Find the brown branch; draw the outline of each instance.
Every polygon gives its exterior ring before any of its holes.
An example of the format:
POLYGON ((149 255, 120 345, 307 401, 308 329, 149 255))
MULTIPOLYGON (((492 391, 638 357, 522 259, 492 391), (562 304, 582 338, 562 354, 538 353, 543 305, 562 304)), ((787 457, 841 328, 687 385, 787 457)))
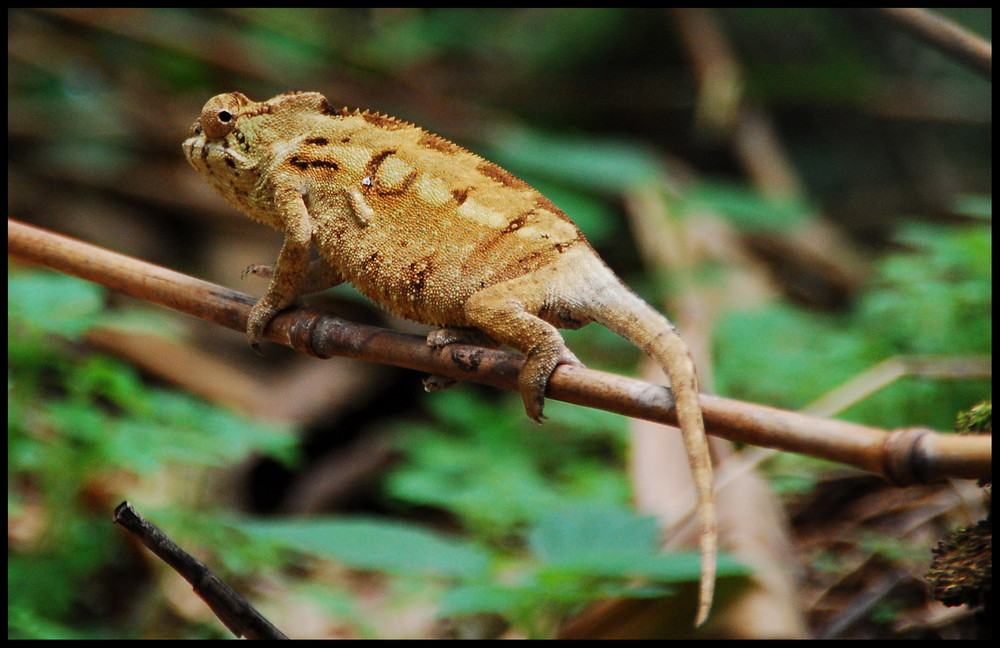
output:
MULTIPOLYGON (((991 475, 991 437, 939 434, 927 429, 884 430, 837 420, 825 419, 705 394, 699 397, 709 433, 735 441, 811 455, 853 465, 901 484, 919 483, 947 478, 985 478, 991 475)), ((11 256, 61 271, 243 332, 254 297, 139 260, 9 219, 8 224, 8 251, 11 256)), ((267 338, 319 359, 340 356, 387 364, 516 391, 522 357, 503 351, 456 344, 436 352, 427 346, 423 337, 352 323, 309 308, 294 308, 280 314, 266 330, 267 338)), ((563 365, 552 376, 547 397, 671 425, 677 424, 669 389, 642 381, 584 368, 563 365)))
POLYGON ((867 10, 876 13, 885 19, 893 26, 908 33, 968 67, 980 73, 988 79, 992 79, 992 46, 990 42, 947 19, 925 9, 915 8, 875 8, 867 10))
POLYGON ((244 637, 248 639, 289 639, 260 614, 248 601, 224 582, 208 568, 180 547, 158 528, 143 517, 126 501, 117 506, 114 513, 114 522, 136 536, 143 544, 192 585, 195 592, 237 638, 244 637))

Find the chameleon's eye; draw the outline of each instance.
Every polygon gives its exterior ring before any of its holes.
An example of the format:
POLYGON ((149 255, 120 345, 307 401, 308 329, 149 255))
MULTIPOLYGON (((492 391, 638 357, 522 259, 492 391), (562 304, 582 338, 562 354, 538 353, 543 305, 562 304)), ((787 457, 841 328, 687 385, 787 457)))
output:
POLYGON ((220 139, 226 136, 232 131, 235 125, 235 119, 233 113, 224 109, 219 109, 215 110, 206 110, 201 120, 206 135, 212 139, 220 139))

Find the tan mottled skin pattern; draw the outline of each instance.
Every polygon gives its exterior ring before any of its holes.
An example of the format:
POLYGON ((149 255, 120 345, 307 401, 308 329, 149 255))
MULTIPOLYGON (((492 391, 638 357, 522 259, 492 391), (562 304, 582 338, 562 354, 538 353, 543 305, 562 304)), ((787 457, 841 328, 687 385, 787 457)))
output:
POLYGON ((256 348, 269 321, 299 296, 347 281, 395 315, 440 328, 428 335, 428 344, 438 347, 468 338, 463 329, 475 328, 527 356, 518 382, 528 416, 537 421, 542 417, 546 384, 560 363, 580 364, 556 328, 577 328, 595 320, 635 344, 661 365, 671 379, 679 421, 697 487, 701 527, 702 583, 697 624, 706 619, 713 595, 717 539, 711 465, 703 424, 694 367, 686 346, 668 320, 629 290, 603 262, 570 219, 538 191, 500 167, 444 139, 406 122, 376 113, 333 109, 319 92, 295 92, 256 103, 239 93, 218 95, 207 102, 183 147, 190 164, 231 204, 251 218, 286 233, 275 268, 253 269, 272 278, 266 295, 252 308, 246 334, 256 348), (315 245, 322 258, 309 264, 311 245, 315 245))

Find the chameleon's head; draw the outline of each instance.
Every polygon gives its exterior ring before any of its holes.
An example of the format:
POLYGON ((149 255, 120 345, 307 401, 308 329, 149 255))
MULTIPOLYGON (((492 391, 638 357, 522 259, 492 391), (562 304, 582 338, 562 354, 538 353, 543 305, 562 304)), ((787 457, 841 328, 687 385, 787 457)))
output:
POLYGON ((266 176, 271 163, 282 151, 275 150, 275 146, 293 141, 309 132, 309 120, 333 113, 323 95, 315 92, 286 93, 264 102, 254 102, 240 92, 216 95, 206 103, 199 118, 192 126, 183 147, 187 160, 211 186, 237 208, 252 216, 256 216, 254 191, 260 187, 260 178, 266 176))

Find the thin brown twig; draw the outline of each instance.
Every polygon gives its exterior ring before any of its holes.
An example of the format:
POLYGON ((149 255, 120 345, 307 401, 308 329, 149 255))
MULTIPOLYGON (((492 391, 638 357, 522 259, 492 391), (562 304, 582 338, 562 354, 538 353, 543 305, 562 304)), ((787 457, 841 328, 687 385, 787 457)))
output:
POLYGON ((897 380, 907 376, 920 376, 932 378, 962 379, 991 377, 992 360, 990 356, 971 356, 949 357, 923 356, 893 356, 877 364, 852 378, 803 408, 803 411, 819 416, 829 416, 845 410, 853 404, 860 401, 897 380))
MULTIPOLYGON (((703 394, 699 397, 709 433, 736 441, 815 456, 853 465, 900 484, 921 483, 951 477, 977 479, 991 476, 991 437, 945 435, 919 428, 890 431, 703 394)), ((45 266, 244 332, 247 316, 256 299, 251 296, 89 244, 8 219, 8 255, 45 266)), ((422 337, 349 322, 310 308, 291 308, 274 319, 265 332, 268 339, 289 346, 306 355, 319 358, 342 356, 397 366, 518 391, 517 379, 523 360, 518 354, 458 344, 434 351, 422 337)), ((546 395, 550 398, 676 426, 670 390, 647 382, 580 367, 563 365, 554 372, 546 395)))
POLYGON ((908 33, 989 79, 992 79, 992 46, 990 42, 958 25, 948 19, 922 8, 874 8, 868 10, 883 16, 891 25, 908 33))
MULTIPOLYGON (((751 96, 743 94, 745 71, 735 48, 730 44, 725 27, 715 10, 700 8, 677 8, 670 10, 681 44, 698 81, 699 95, 698 115, 727 115, 728 121, 715 121, 713 125, 728 136, 734 154, 754 186, 764 195, 780 201, 799 201, 806 204, 804 184, 779 136, 769 111, 751 96), (702 106, 709 101, 725 101, 722 107, 702 106)), ((765 238, 744 233, 741 243, 760 260, 766 260, 772 271, 786 278, 783 290, 805 300, 828 300, 850 291, 859 281, 862 265, 852 246, 821 213, 813 213, 779 236, 772 234, 765 238)))
POLYGON ((211 570, 180 547, 158 528, 139 514, 129 502, 125 501, 117 506, 114 513, 114 522, 138 538, 145 546, 190 583, 196 593, 237 638, 244 637, 248 639, 288 639, 288 637, 261 615, 248 601, 229 586, 211 570))

